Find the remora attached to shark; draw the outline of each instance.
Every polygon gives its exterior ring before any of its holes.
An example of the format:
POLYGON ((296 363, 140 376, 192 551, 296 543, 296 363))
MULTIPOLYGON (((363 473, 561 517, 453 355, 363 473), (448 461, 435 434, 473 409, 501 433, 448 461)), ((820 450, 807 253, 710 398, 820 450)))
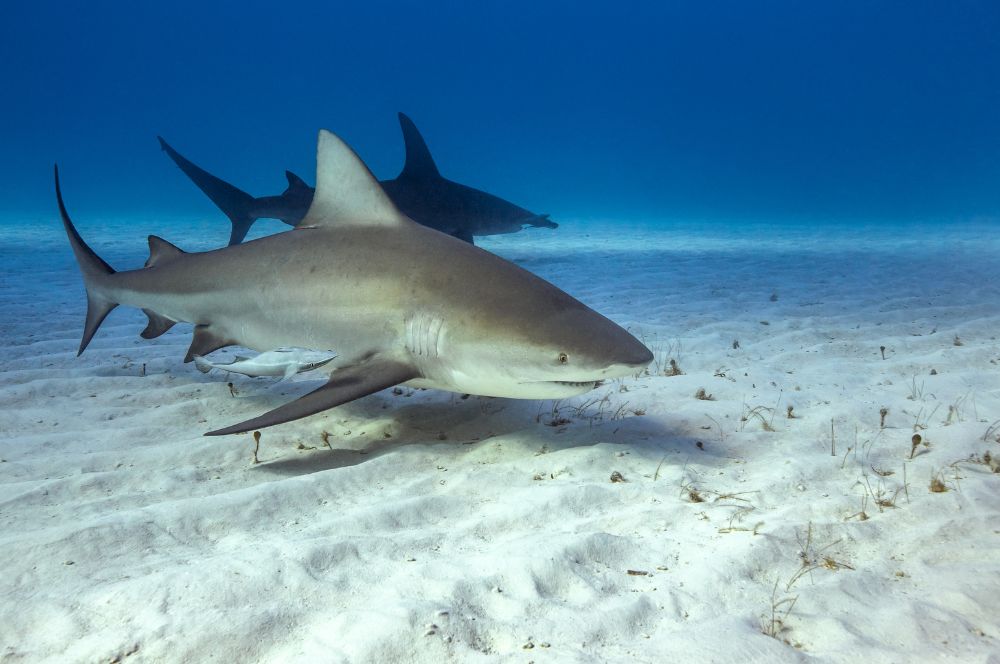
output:
MULTIPOLYGON (((449 180, 441 176, 423 138, 412 121, 404 113, 398 113, 406 154, 404 167, 397 178, 379 182, 398 209, 416 222, 473 243, 473 237, 516 232, 527 226, 554 228, 558 226, 547 214, 536 214, 489 193, 449 180)), ((257 218, 274 218, 292 226, 298 225, 308 210, 315 191, 293 172, 286 171, 287 188, 281 195, 256 198, 200 168, 173 149, 162 137, 158 137, 161 147, 174 162, 227 216, 233 224, 229 245, 240 244, 257 218)))
POLYGON ((299 348, 279 348, 261 353, 253 357, 236 356, 233 361, 226 363, 213 362, 199 355, 193 357, 196 366, 202 373, 207 373, 214 369, 255 377, 280 377, 285 381, 298 373, 308 372, 323 367, 334 359, 334 354, 299 348))
POLYGON ((485 251, 411 221, 395 207, 357 155, 335 135, 321 130, 317 150, 317 190, 307 215, 294 230, 214 251, 187 254, 161 238, 149 236, 150 256, 145 268, 116 272, 81 239, 65 209, 56 168, 56 194, 63 223, 84 279, 89 305, 79 353, 84 351, 107 314, 121 303, 143 309, 150 321, 142 336, 153 339, 180 321, 194 323, 194 336, 185 361, 232 344, 262 351, 283 347, 332 348, 339 354, 328 382, 318 389, 258 417, 206 434, 217 435, 244 432, 298 419, 401 383, 465 393, 514 398, 560 398, 587 392, 600 380, 633 374, 650 363, 652 352, 625 330, 540 277, 485 251))

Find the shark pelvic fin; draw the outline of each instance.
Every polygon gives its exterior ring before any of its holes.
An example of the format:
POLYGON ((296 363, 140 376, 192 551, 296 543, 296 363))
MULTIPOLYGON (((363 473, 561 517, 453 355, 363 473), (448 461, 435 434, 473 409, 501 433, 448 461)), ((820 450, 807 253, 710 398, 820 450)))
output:
POLYGON ((247 432, 306 417, 415 378, 419 375, 414 368, 404 363, 377 358, 336 371, 325 385, 293 401, 252 419, 221 429, 209 432, 204 435, 213 436, 247 432))
POLYGON ((396 207, 363 162, 352 149, 338 137, 329 131, 321 130, 318 137, 316 190, 310 207, 304 219, 298 224, 297 228, 318 228, 351 225, 378 226, 394 226, 410 222, 396 207))
POLYGON ((149 235, 148 240, 150 255, 145 264, 145 267, 152 267, 174 259, 184 254, 185 252, 166 240, 154 235, 149 235))
POLYGON ((146 327, 139 335, 145 339, 152 339, 160 336, 174 326, 176 322, 147 309, 142 309, 148 319, 148 323, 146 327))
POLYGON ((437 167, 422 136, 410 118, 400 111, 398 116, 404 139, 405 153, 405 161, 400 177, 418 178, 441 177, 437 167))
POLYGON ((197 356, 203 356, 221 348, 237 344, 237 343, 212 331, 210 325, 195 325, 192 342, 183 361, 186 363, 190 362, 197 356))
POLYGON ((102 284, 116 272, 84 242, 70 219, 62 197, 59 176, 58 165, 54 170, 56 195, 61 218, 72 249, 83 277, 88 303, 84 332, 78 350, 78 356, 86 349, 102 322, 118 303, 105 296, 102 292, 102 284))

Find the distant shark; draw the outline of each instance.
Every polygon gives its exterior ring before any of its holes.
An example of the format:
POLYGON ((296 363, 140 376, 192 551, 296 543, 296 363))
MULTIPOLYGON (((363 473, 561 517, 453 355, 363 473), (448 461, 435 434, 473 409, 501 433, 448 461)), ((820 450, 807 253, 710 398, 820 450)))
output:
MULTIPOLYGON (((557 228, 558 224, 549 220, 549 214, 536 214, 493 195, 449 180, 441 176, 421 135, 412 121, 404 113, 398 113, 406 151, 404 170, 394 179, 379 182, 399 210, 417 222, 471 243, 474 236, 501 234, 516 232, 527 226, 557 228)), ((257 218, 274 218, 292 226, 299 224, 309 208, 315 191, 291 171, 286 171, 287 188, 281 195, 256 198, 200 168, 173 149, 162 137, 158 137, 161 147, 180 168, 232 221, 232 229, 229 245, 240 244, 257 218)))
POLYGON ((282 347, 333 349, 338 353, 329 381, 318 389, 262 415, 207 434, 218 435, 245 432, 305 417, 398 384, 491 396, 534 399, 563 398, 592 390, 600 380, 637 374, 652 361, 652 353, 626 330, 534 274, 479 248, 413 222, 398 209, 355 153, 333 133, 320 131, 317 152, 317 188, 308 211, 294 230, 213 251, 188 254, 157 236, 149 236, 150 256, 144 268, 117 273, 82 240, 65 209, 56 168, 56 197, 65 230, 83 276, 88 302, 85 328, 78 352, 82 353, 107 315, 121 303, 143 309, 149 320, 143 338, 158 337, 177 322, 194 323, 194 336, 185 361, 234 344, 263 352, 282 347))

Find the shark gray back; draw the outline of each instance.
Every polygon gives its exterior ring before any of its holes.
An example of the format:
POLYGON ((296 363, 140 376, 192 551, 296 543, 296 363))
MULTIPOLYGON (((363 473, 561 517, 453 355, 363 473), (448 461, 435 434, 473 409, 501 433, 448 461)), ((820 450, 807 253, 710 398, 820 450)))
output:
POLYGON ((262 352, 281 347, 330 348, 338 354, 329 381, 317 390, 255 418, 210 433, 214 435, 249 431, 301 418, 401 383, 456 392, 518 398, 559 398, 585 392, 604 379, 634 374, 653 360, 650 351, 624 329, 537 276, 488 252, 413 222, 399 211, 358 157, 335 135, 322 131, 317 150, 317 189, 308 213, 295 230, 212 251, 188 254, 162 239, 150 237, 150 258, 142 269, 116 272, 84 243, 66 212, 56 170, 56 192, 64 227, 81 270, 88 297, 88 314, 79 352, 83 352, 107 314, 121 303, 143 309, 151 321, 141 336, 157 337, 179 321, 194 324, 194 335, 186 360, 234 344, 262 352))
MULTIPOLYGON (((404 166, 398 178, 381 182, 393 203, 408 216, 419 223, 472 243, 473 237, 514 232, 528 226, 556 228, 546 215, 538 215, 491 194, 449 180, 441 176, 423 138, 411 120, 404 113, 398 113, 406 151, 404 166)), ((290 171, 285 171, 289 186, 281 195, 256 198, 200 168, 172 148, 162 137, 158 137, 162 148, 175 163, 229 218, 233 226, 229 245, 240 244, 257 218, 274 218, 292 226, 298 224, 307 212, 314 190, 290 171)))

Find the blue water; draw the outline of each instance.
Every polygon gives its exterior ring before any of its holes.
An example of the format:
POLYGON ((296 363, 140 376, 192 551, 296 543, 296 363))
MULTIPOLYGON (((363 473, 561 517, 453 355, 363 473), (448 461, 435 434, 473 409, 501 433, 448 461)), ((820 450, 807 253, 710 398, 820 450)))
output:
POLYGON ((394 177, 403 161, 396 111, 406 111, 422 130, 444 174, 561 219, 839 222, 849 224, 906 220, 929 223, 992 219, 1000 215, 1000 4, 986 1, 943 2, 591 3, 551 2, 460 3, 380 2, 363 3, 61 3, 5 3, 0 12, 0 218, 52 219, 51 163, 60 161, 73 213, 153 218, 217 214, 212 206, 161 153, 154 136, 161 134, 192 159, 256 195, 280 192, 283 168, 291 168, 312 180, 315 131, 324 126, 344 135, 380 178, 394 177))

